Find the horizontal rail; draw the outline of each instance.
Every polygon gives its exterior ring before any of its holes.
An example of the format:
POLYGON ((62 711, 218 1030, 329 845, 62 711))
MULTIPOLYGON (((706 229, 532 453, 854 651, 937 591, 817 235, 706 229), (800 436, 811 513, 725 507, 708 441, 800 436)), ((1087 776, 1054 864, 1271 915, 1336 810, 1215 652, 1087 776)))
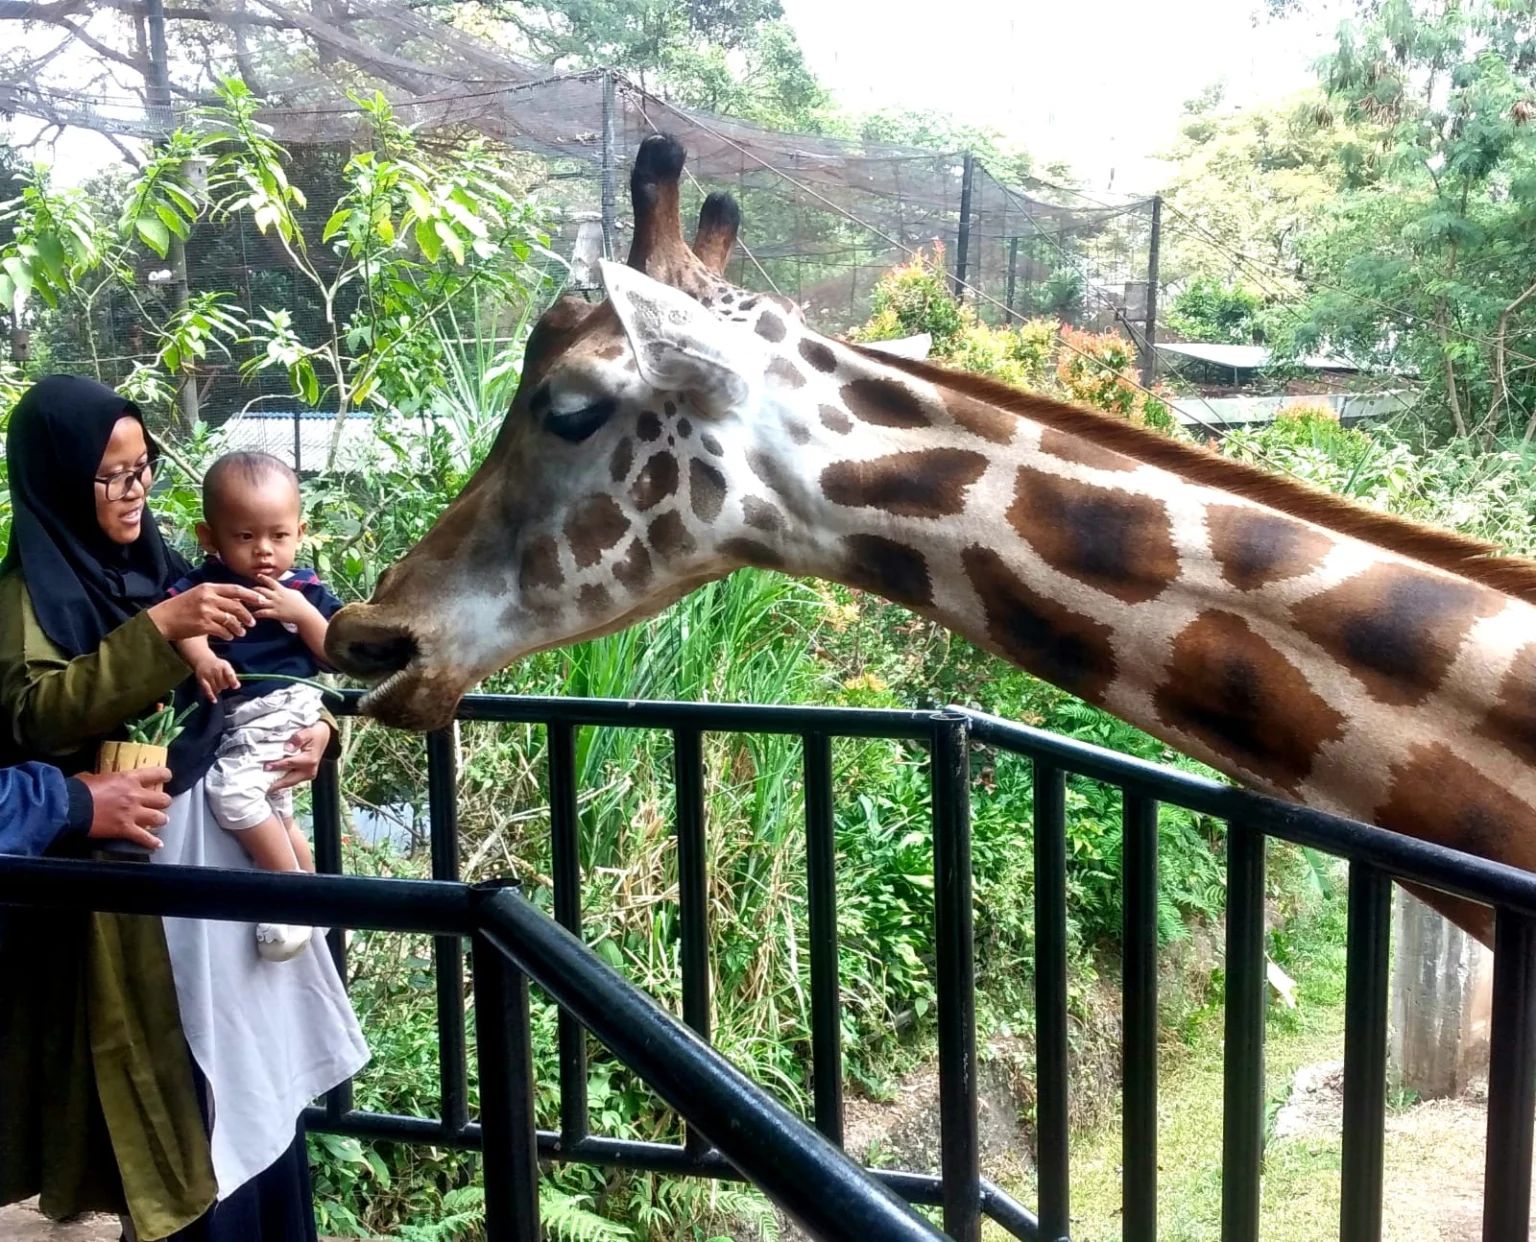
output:
POLYGON ((558 924, 529 905, 514 888, 488 886, 477 890, 482 938, 503 953, 648 1084, 733 1165, 816 1238, 865 1242, 874 1237, 895 1242, 932 1242, 943 1237, 889 1189, 871 1180, 859 1165, 748 1078, 558 924))
POLYGON ((278 921, 357 929, 450 935, 469 934, 475 925, 471 887, 452 882, 271 872, 123 861, 96 862, 73 859, 38 859, 0 854, 0 905, 9 905, 249 922, 278 921))
POLYGON ((1229 785, 967 709, 954 709, 969 718, 973 740, 1050 762, 1073 773, 1232 822, 1236 831, 1259 833, 1377 867, 1395 877, 1418 882, 1455 895, 1536 917, 1536 874, 1344 817, 1284 802, 1229 785))
MULTIPOLYGON (((582 1163, 604 1168, 649 1172, 675 1176, 700 1176, 729 1181, 748 1180, 716 1148, 695 1152, 681 1145, 590 1135, 573 1144, 565 1141, 557 1131, 540 1130, 537 1136, 540 1159, 561 1163, 582 1163)), ((471 1122, 461 1130, 452 1130, 436 1119, 356 1110, 334 1119, 321 1107, 307 1109, 304 1119, 308 1128, 366 1140, 423 1144, 459 1150, 480 1150, 483 1141, 480 1123, 471 1122)), ((867 1167, 864 1172, 911 1204, 938 1207, 943 1204, 943 1181, 936 1175, 867 1167)), ((997 1221, 1033 1239, 1038 1234, 1037 1217, 985 1177, 981 1182, 983 1206, 997 1221)))
MULTIPOLYGON (((748 732, 760 734, 800 734, 810 731, 841 737, 884 737, 919 741, 930 739, 939 712, 811 706, 778 706, 540 696, 466 695, 460 702, 456 718, 465 721, 668 729, 689 728, 713 732, 748 732)), ((337 715, 358 715, 362 691, 346 690, 335 707, 337 715)))

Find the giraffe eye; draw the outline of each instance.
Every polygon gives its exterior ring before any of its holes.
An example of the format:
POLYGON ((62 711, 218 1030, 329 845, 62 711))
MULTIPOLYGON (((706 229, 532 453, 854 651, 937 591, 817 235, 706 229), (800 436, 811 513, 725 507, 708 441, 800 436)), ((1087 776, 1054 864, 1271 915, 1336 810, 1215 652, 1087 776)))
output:
POLYGON ((571 443, 578 443, 589 437, 611 417, 617 405, 612 399, 605 399, 569 412, 550 412, 545 421, 546 428, 554 434, 571 443))

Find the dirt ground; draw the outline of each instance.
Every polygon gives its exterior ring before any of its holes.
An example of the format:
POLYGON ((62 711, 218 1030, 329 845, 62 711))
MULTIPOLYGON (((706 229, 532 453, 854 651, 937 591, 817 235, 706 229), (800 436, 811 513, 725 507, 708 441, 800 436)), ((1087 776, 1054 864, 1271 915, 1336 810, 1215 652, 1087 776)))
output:
MULTIPOLYGON (((0 1242, 119 1242, 121 1231, 116 1217, 93 1216, 65 1225, 51 1223, 36 1211, 34 1200, 21 1204, 0 1208, 0 1242)), ((321 1242, 343 1242, 338 1239, 325 1239, 321 1242)))
MULTIPOLYGON (((1486 1148, 1487 1100, 1475 1095, 1460 1099, 1425 1101, 1388 1112, 1385 1147, 1385 1232, 1392 1239, 1421 1239, 1425 1242, 1481 1242, 1481 1202, 1486 1148)), ((1269 1151, 1276 1154, 1285 1144, 1336 1143, 1342 1120, 1342 1062, 1306 1066, 1297 1072, 1289 1100, 1277 1117, 1269 1151)))

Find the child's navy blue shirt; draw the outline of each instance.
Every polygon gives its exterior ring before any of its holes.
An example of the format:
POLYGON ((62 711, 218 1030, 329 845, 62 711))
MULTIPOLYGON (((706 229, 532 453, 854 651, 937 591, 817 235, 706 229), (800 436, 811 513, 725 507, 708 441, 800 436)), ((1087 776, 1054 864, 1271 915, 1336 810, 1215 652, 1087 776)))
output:
MULTIPOLYGON (((276 619, 261 619, 240 638, 229 640, 210 638, 210 646, 215 654, 229 662, 238 674, 263 673, 312 678, 323 667, 299 635, 276 619)), ((280 579, 283 586, 300 591, 328 621, 343 605, 324 585, 312 569, 296 567, 280 579)), ((221 560, 211 556, 172 586, 167 595, 176 595, 204 583, 231 584, 255 589, 256 583, 229 569, 221 560)), ((284 684, 258 680, 243 683, 238 691, 227 691, 221 696, 225 702, 248 700, 283 688, 284 684)))

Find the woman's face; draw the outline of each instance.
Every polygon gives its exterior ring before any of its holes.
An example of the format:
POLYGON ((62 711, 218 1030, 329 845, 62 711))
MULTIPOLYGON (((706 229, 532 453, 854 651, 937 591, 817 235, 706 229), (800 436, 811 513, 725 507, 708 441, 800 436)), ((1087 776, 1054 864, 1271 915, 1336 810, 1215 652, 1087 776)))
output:
POLYGON ((147 442, 141 422, 131 415, 124 415, 116 423, 97 471, 94 487, 96 517, 101 530, 114 544, 127 545, 136 541, 140 534, 147 495, 153 480, 147 442))

